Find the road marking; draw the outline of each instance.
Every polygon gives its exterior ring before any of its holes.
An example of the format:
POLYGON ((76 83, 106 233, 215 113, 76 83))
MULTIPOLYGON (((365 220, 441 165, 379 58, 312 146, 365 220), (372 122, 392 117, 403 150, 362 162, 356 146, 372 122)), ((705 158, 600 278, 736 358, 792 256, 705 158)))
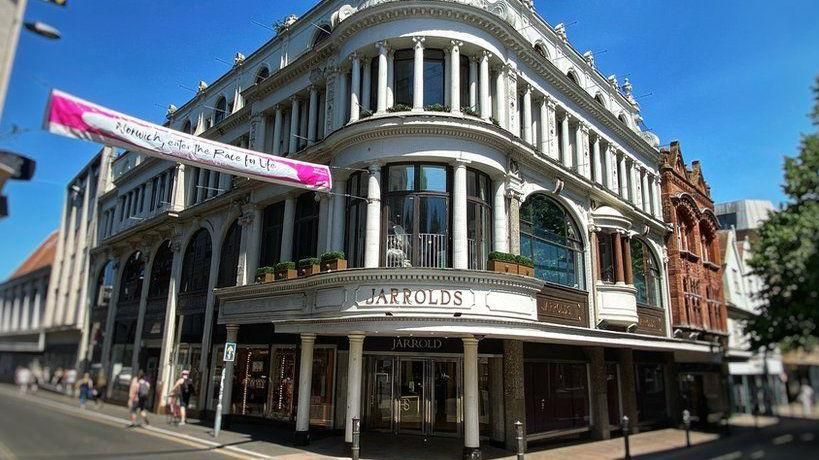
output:
POLYGON ((815 439, 815 435, 812 433, 803 433, 800 437, 801 441, 806 442, 811 442, 815 439))
POLYGON ((4 444, 0 440, 0 458, 8 460, 17 460, 17 458, 15 454, 4 444))
POLYGON ((765 452, 761 450, 758 450, 753 452, 749 455, 752 460, 756 460, 761 459, 765 457, 765 452))
MULTIPOLYGON (((174 441, 184 445, 196 447, 207 447, 212 451, 231 457, 242 459, 266 459, 270 457, 251 451, 232 446, 225 445, 185 434, 162 429, 152 426, 142 426, 140 431, 157 437, 174 441)), ((1 391, 8 395, 55 409, 59 410, 70 415, 111 425, 125 428, 131 420, 121 418, 98 412, 88 412, 71 405, 48 399, 36 397, 32 395, 20 395, 16 392, 1 391)), ((0 455, 1 459, 6 459, 5 455, 0 455)))
POLYGON ((734 451, 732 452, 715 457, 714 457, 710 460, 734 460, 742 458, 742 452, 740 451, 734 451))
POLYGON ((772 443, 775 445, 780 445, 789 443, 793 441, 795 437, 791 434, 785 434, 772 439, 772 443))

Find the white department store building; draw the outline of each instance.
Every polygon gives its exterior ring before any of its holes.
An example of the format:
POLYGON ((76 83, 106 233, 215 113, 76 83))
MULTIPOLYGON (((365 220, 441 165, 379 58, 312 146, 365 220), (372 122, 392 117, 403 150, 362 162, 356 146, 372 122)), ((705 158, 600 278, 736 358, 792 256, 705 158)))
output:
POLYGON ((710 356, 709 344, 671 337, 664 240, 668 231, 660 210, 658 138, 639 129, 640 113, 627 81, 621 90, 615 77, 606 77, 595 68, 592 55, 571 48, 562 26, 550 26, 526 2, 516 1, 322 1, 299 18, 290 17, 279 27, 277 35, 248 56, 237 55, 233 68, 181 107, 169 110, 168 125, 193 134, 277 155, 330 165, 334 178, 332 194, 305 192, 126 153, 113 162, 112 186, 100 199, 100 245, 95 251, 92 271, 100 286, 112 286, 111 303, 92 308, 90 325, 106 332, 96 360, 110 374, 111 398, 122 397, 133 369, 145 368, 163 397, 180 370, 190 368, 199 390, 194 406, 200 411, 214 411, 224 341, 238 341, 237 363, 229 365, 225 410, 233 417, 260 417, 291 425, 299 442, 309 441, 309 430, 338 429, 350 442, 352 417, 361 418, 362 430, 462 437, 466 455, 477 456, 482 442, 514 445, 513 421, 524 421, 529 441, 566 435, 606 438, 626 414, 638 428, 666 424, 677 418, 675 354, 710 356), (317 256, 329 250, 344 250, 349 269, 267 283, 254 283, 257 268, 317 256), (535 261, 535 277, 486 271, 490 251, 527 255, 535 261))

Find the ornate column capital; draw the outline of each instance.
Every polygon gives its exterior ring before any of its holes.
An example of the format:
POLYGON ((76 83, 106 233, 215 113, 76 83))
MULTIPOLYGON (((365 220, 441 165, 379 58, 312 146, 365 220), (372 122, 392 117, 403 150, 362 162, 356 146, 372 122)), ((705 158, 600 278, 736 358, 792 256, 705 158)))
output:
MULTIPOLYGON (((375 45, 376 49, 381 53, 385 53, 384 54, 388 53, 391 49, 389 46, 388 42, 385 40, 381 40, 383 41, 378 41, 375 45)), ((417 38, 415 37, 412 39, 414 40, 417 38)))
POLYGON ((355 61, 359 61, 361 57, 361 54, 357 51, 353 51, 350 55, 348 59, 352 62, 355 61))
POLYGON ((493 54, 490 52, 486 50, 482 50, 478 55, 477 57, 481 60, 488 60, 492 58, 493 54))
POLYGON ((461 46, 463 46, 463 41, 451 40, 449 50, 452 51, 459 51, 461 46))
POLYGON ((415 49, 421 48, 422 49, 424 48, 425 38, 424 36, 413 36, 412 39, 414 45, 413 45, 415 49))
POLYGON ((369 165, 368 168, 367 168, 370 174, 378 174, 381 170, 381 165, 377 163, 376 163, 369 165))

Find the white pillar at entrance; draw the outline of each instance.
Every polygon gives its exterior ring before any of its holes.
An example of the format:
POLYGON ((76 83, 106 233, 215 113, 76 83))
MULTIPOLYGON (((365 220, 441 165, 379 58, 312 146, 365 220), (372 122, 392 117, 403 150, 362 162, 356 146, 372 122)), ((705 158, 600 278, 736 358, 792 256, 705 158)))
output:
POLYGON ((523 97, 523 137, 525 142, 531 145, 533 141, 532 132, 532 107, 531 94, 532 88, 528 83, 525 87, 523 97))
POLYGON ((451 67, 450 74, 450 84, 451 92, 450 97, 451 113, 460 114, 461 110, 460 91, 460 47, 464 43, 456 41, 451 41, 450 58, 451 67))
POLYGON ((480 90, 480 112, 482 120, 488 120, 491 118, 492 110, 489 100, 490 88, 489 63, 490 53, 486 51, 483 51, 480 56, 480 76, 479 80, 480 90))
POLYGON ((347 407, 345 421, 345 442, 352 443, 352 417, 360 418, 362 368, 364 335, 358 334, 349 335, 348 377, 347 382, 347 407))
POLYGON ((508 229, 506 209, 506 184, 505 177, 500 176, 493 180, 493 223, 494 251, 509 252, 508 237, 507 233, 508 229))
POLYGON ((592 147, 592 164, 594 180, 596 183, 601 184, 603 183, 602 174, 601 155, 600 148, 600 137, 596 134, 592 147))
POLYGON ((374 268, 379 266, 380 252, 381 205, 381 194, 380 185, 381 177, 379 165, 373 165, 369 166, 367 217, 365 232, 365 245, 364 264, 366 268, 374 268))
POLYGON ((479 402, 478 379, 478 340, 473 337, 463 337, 464 357, 464 458, 474 458, 474 453, 480 451, 479 430, 479 402))
POLYGON ((467 269, 469 264, 468 249, 467 226, 467 179, 466 162, 458 160, 454 167, 453 196, 453 211, 452 246, 453 268, 460 269, 467 269))
POLYGON ((571 169, 572 167, 572 158, 570 141, 569 134, 569 117, 568 113, 565 113, 562 118, 561 123, 561 148, 562 162, 565 167, 571 169))
MULTIPOLYGON (((225 375, 223 395, 222 406, 222 414, 231 414, 231 406, 233 385, 234 365, 234 361, 224 362, 225 375)), ((238 332, 239 328, 238 324, 226 324, 226 341, 229 342, 237 343, 238 332)), ((217 356, 216 359, 221 359, 222 357, 217 356)))
POLYGON ((349 123, 356 122, 359 118, 360 112, 360 105, 361 77, 360 58, 359 53, 355 52, 350 56, 351 64, 351 79, 350 112, 349 123))
POLYGON ((477 111, 478 107, 478 61, 476 57, 470 55, 469 60, 469 74, 468 78, 469 84, 469 106, 472 111, 477 111))
POLYGON ((414 47, 413 88, 413 111, 423 111, 424 91, 424 77, 423 73, 424 67, 424 37, 413 37, 414 47))
POLYGON ((376 44, 379 53, 378 58, 377 95, 376 105, 377 103, 376 113, 384 113, 388 106, 387 94, 388 78, 388 71, 387 67, 388 63, 388 48, 386 42, 381 41, 376 44))
POLYGON ((294 197, 289 196, 285 201, 283 216, 282 239, 281 238, 280 261, 292 261, 293 237, 295 214, 295 207, 296 201, 294 197))
POLYGON ((361 105, 364 110, 371 111, 371 67, 372 59, 364 55, 362 66, 362 76, 361 105))
POLYGON ((311 86, 309 92, 308 124, 308 130, 307 134, 308 140, 308 145, 312 145, 315 144, 317 136, 318 114, 318 92, 316 86, 311 86))
POLYGON ((298 96, 293 96, 291 99, 292 102, 291 109, 289 147, 288 151, 289 155, 293 155, 298 149, 299 138, 297 138, 299 122, 300 102, 298 96))
POLYGON ((301 348, 299 378, 296 420, 296 443, 300 445, 305 445, 309 443, 310 400, 312 395, 311 390, 313 367, 313 352, 316 335, 311 333, 301 333, 301 348))
POLYGON ((335 251, 340 251, 344 250, 344 233, 346 225, 346 219, 345 215, 346 211, 345 204, 346 198, 344 195, 347 191, 347 179, 336 179, 333 184, 334 188, 333 202, 332 207, 333 221, 334 223, 331 236, 331 245, 330 250, 335 251))

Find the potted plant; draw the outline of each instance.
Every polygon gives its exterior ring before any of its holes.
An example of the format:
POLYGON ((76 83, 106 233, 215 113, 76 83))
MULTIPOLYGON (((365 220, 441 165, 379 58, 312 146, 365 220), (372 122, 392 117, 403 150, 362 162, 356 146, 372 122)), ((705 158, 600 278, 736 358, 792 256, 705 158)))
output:
POLYGON ((359 116, 362 119, 368 118, 372 116, 373 114, 373 112, 369 110, 366 109, 362 109, 359 116))
POLYGON ((283 280, 292 279, 297 277, 297 272, 295 269, 295 263, 291 261, 284 261, 276 264, 275 269, 275 280, 283 280))
POLYGON ((462 113, 469 116, 476 117, 480 118, 480 114, 472 107, 463 107, 461 111, 462 111, 462 113))
POLYGON ((319 273, 320 269, 319 264, 320 263, 319 259, 314 257, 310 257, 299 260, 298 265, 298 276, 308 276, 317 273, 319 273))
POLYGON ((331 251, 321 254, 321 272, 330 271, 345 270, 347 267, 347 262, 343 251, 331 251))
POLYGON ((449 106, 443 105, 439 103, 435 103, 435 104, 428 105, 424 107, 425 111, 442 112, 448 112, 451 110, 449 106))
POLYGON ((516 256, 512 254, 498 251, 492 251, 488 257, 488 269, 496 272, 517 274, 518 272, 516 256))
POLYGON ((525 256, 519 255, 515 257, 518 265, 518 274, 526 276, 533 277, 534 275, 534 264, 532 258, 525 256))
POLYGON ((391 107, 387 108, 387 112, 393 113, 411 111, 412 107, 408 105, 404 104, 395 104, 391 107))
POLYGON ((256 281, 260 283, 267 283, 275 281, 276 277, 275 276, 275 271, 274 267, 268 266, 264 266, 266 267, 261 267, 257 269, 256 274, 256 281))

